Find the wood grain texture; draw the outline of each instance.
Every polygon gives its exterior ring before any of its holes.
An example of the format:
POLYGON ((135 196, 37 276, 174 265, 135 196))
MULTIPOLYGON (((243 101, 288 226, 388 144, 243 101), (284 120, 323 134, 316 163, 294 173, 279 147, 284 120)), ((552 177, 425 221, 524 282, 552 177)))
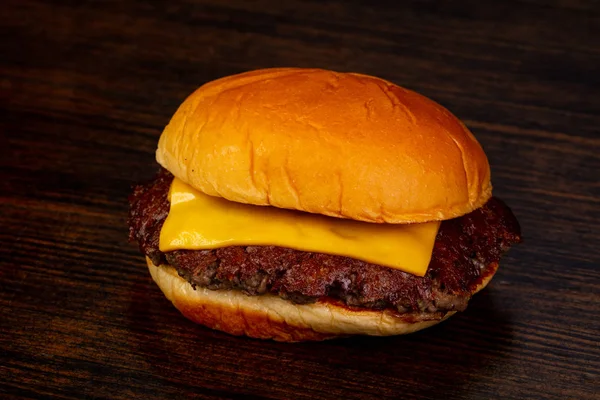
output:
POLYGON ((496 398, 597 399, 600 395, 600 77, 600 8, 595 0, 513 1, 271 1, 61 1, 5 0, 0 7, 0 273, 0 398, 224 398, 249 397, 311 399, 368 398, 465 399, 496 398), (406 337, 350 339, 291 345, 233 337, 196 326, 181 317, 152 283, 136 246, 127 243, 126 212, 130 186, 155 172, 154 152, 159 134, 180 102, 202 82, 245 70, 274 66, 320 67, 378 75, 424 94, 447 106, 472 129, 489 155, 496 194, 512 206, 522 225, 526 242, 509 252, 492 284, 472 301, 468 310, 435 328, 406 337))

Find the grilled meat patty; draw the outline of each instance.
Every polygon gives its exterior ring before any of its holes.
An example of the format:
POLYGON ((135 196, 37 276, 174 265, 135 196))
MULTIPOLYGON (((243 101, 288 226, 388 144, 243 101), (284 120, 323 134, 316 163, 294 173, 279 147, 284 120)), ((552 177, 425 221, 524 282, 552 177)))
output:
POLYGON ((449 311, 464 310, 474 290, 483 279, 493 273, 502 254, 521 239, 519 224, 510 209, 500 199, 492 198, 482 207, 464 216, 442 222, 435 243, 431 261, 426 276, 420 277, 397 270, 346 257, 301 251, 273 246, 235 246, 212 250, 181 250, 164 253, 159 250, 159 234, 169 210, 168 193, 173 176, 162 168, 155 179, 148 184, 136 186, 130 198, 129 231, 130 240, 137 240, 141 250, 155 265, 170 264, 192 285, 215 289, 228 289, 241 290, 250 295, 271 293, 293 302, 303 304, 321 300, 340 302, 346 306, 381 310, 391 308, 400 313, 421 313, 437 318, 449 311))

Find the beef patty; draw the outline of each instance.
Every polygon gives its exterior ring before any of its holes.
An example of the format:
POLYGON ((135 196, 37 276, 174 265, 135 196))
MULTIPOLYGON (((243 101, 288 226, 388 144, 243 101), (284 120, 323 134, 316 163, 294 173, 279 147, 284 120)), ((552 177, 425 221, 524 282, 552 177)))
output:
POLYGON ((431 262, 425 277, 419 277, 397 270, 346 257, 301 251, 273 246, 234 246, 211 250, 182 250, 163 253, 158 248, 160 231, 169 211, 168 192, 173 176, 162 168, 155 179, 148 184, 136 186, 130 198, 129 231, 130 240, 137 240, 141 250, 156 265, 168 263, 194 287, 199 286, 211 289, 230 289, 241 290, 250 295, 271 293, 293 302, 302 304, 321 300, 340 301, 348 306, 375 309, 393 308, 401 313, 429 313, 438 317, 449 311, 463 311, 474 290, 483 279, 493 273, 502 254, 512 245, 521 241, 519 224, 509 208, 500 199, 492 198, 482 207, 464 216, 442 222, 435 241, 431 262))

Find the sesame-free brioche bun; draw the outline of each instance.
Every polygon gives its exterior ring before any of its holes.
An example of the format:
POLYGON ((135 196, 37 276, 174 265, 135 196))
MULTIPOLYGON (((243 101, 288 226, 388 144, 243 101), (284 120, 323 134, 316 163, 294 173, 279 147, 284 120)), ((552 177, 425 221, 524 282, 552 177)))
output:
MULTIPOLYGON (((178 274, 174 268, 168 265, 155 266, 150 259, 146 258, 149 270, 153 279, 165 295, 184 316, 193 321, 210 328, 232 334, 279 341, 292 342, 328 339, 341 336, 362 335, 385 336, 411 333, 437 324, 455 314, 454 310, 442 316, 427 320, 425 314, 398 314, 388 310, 354 310, 326 302, 299 305, 270 294, 255 296, 247 295, 238 290, 212 290, 200 287, 195 288, 178 274)), ((483 289, 491 279, 497 268, 497 263, 492 266, 493 272, 486 276, 473 292, 483 289)))
POLYGON ((204 193, 242 203, 266 205, 370 222, 387 223, 407 223, 449 219, 466 214, 483 205, 491 196, 490 169, 485 153, 470 131, 446 109, 428 98, 379 78, 353 73, 340 73, 317 69, 281 68, 254 71, 224 78, 205 84, 188 97, 174 115, 161 136, 156 155, 158 162, 178 178, 204 193))

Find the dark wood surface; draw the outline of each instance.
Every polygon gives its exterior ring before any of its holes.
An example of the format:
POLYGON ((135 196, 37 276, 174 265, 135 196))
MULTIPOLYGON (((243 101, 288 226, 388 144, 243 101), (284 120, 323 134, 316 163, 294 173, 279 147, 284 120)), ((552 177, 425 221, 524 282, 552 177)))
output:
POLYGON ((600 399, 600 7, 597 1, 315 1, 56 1, 4 0, 0 6, 0 398, 227 398, 245 396, 298 399, 341 398, 507 398, 600 399), (486 149, 492 168, 495 194, 510 204, 522 224, 525 242, 510 252, 489 288, 474 298, 467 311, 432 329, 406 337, 345 339, 319 343, 287 344, 233 337, 197 326, 182 318, 152 283, 136 246, 127 242, 127 197, 132 183, 151 177, 156 169, 153 153, 161 130, 184 97, 205 81, 246 70, 274 66, 312 66, 378 75, 425 94, 448 107, 470 127, 486 149))

